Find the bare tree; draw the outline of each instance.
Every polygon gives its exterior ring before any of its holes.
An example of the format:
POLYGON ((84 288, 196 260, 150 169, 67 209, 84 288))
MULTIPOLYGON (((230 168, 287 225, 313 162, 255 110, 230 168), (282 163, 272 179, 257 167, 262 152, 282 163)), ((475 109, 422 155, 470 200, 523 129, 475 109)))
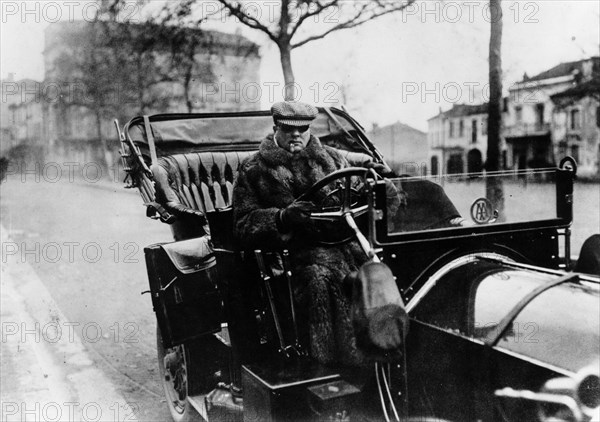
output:
MULTIPOLYGON (((108 167, 110 158, 108 154, 109 148, 102 129, 104 120, 112 116, 120 116, 124 114, 122 105, 127 102, 122 97, 123 90, 116 82, 120 79, 118 75, 123 68, 119 63, 117 53, 105 47, 105 30, 100 27, 101 22, 89 23, 91 30, 77 32, 77 36, 65 37, 62 47, 62 51, 54 62, 53 75, 50 82, 64 84, 64 92, 70 92, 69 96, 60 96, 53 106, 58 114, 66 118, 69 109, 80 110, 85 109, 93 116, 95 124, 95 130, 100 149, 103 153, 104 165, 108 167)), ((67 122, 63 121, 58 127, 62 130, 66 130, 67 122)), ((82 134, 73 134, 78 137, 82 134)))
MULTIPOLYGON (((194 88, 192 84, 194 80, 205 82, 213 82, 214 75, 210 61, 213 45, 213 38, 199 28, 188 28, 168 25, 159 19, 155 19, 149 16, 140 21, 128 21, 123 17, 130 15, 131 0, 97 0, 100 6, 96 15, 94 23, 103 25, 100 47, 111 51, 114 56, 118 56, 117 66, 120 76, 119 80, 129 104, 136 104, 138 114, 145 114, 149 112, 164 112, 175 104, 184 104, 188 112, 193 112, 193 104, 191 94, 194 88), (201 51, 206 53, 201 60, 196 54, 201 51), (181 94, 176 94, 175 86, 182 87, 181 94)), ((136 0, 140 10, 151 0, 136 0)))
MULTIPOLYGON (((501 166, 500 143, 501 145, 502 113, 503 102, 502 89, 502 65, 501 54, 503 25, 502 18, 501 0, 490 0, 491 20, 491 28, 489 48, 489 74, 490 96, 488 115, 488 144, 487 151, 486 168, 488 172, 492 172, 500 170, 501 166)), ((504 196, 502 180, 498 177, 492 176, 488 176, 486 180, 486 197, 493 203, 495 208, 499 211, 499 218, 503 218, 504 204, 504 196)))
MULTIPOLYGON (((248 2, 233 0, 218 0, 222 11, 235 18, 245 26, 263 33, 278 47, 285 85, 285 99, 293 99, 295 78, 292 63, 292 51, 311 42, 322 39, 335 32, 356 27, 370 21, 385 15, 403 10, 412 4, 416 0, 358 0, 354 1, 340 0, 281 0, 277 8, 263 11, 264 13, 254 14, 248 11, 248 2), (314 22, 320 22, 318 31, 314 26, 308 30, 310 20, 314 22)), ((180 23, 187 20, 195 13, 193 5, 198 4, 203 0, 186 0, 178 3, 176 7, 169 10, 168 17, 173 23, 180 23)), ((251 2, 255 7, 257 2, 251 2)), ((195 23, 201 22, 204 18, 195 23)))
MULTIPOLYGON (((133 115, 167 111, 175 104, 184 104, 191 111, 190 93, 192 89, 190 81, 197 75, 199 65, 195 59, 195 50, 200 41, 200 30, 180 31, 180 28, 164 28, 151 22, 142 23, 122 22, 118 18, 122 4, 117 0, 110 2, 103 1, 94 21, 77 23, 65 27, 65 31, 72 31, 71 36, 62 36, 61 47, 48 82, 65 84, 64 91, 72 94, 54 101, 52 106, 56 111, 56 115, 65 119, 71 109, 79 119, 89 116, 94 122, 94 140, 102 153, 99 157, 106 168, 110 168, 112 162, 110 139, 106 132, 107 123, 116 118, 124 122, 133 115), (174 86, 184 87, 177 91, 174 86)), ((66 121, 56 127, 66 130, 66 121)), ((203 68, 203 74, 211 73, 203 68)), ((75 132, 74 136, 84 136, 75 132)))
POLYGON ((166 47, 170 52, 170 63, 168 67, 168 72, 172 81, 182 86, 182 97, 179 102, 184 103, 188 113, 194 112, 194 102, 192 96, 194 90, 198 83, 211 83, 216 79, 212 65, 213 57, 218 55, 213 38, 209 33, 200 30, 177 26, 168 26, 161 23, 155 24, 166 47))

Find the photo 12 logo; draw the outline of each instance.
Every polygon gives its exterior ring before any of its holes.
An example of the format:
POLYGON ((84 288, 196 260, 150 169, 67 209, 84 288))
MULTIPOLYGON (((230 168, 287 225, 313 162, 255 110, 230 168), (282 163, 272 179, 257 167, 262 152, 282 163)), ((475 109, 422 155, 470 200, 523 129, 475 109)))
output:
MULTIPOLYGON (((88 1, 9 1, 1 0, 0 7, 2 23, 41 23, 74 22, 83 20, 89 22, 95 21, 99 12, 101 11, 103 2, 88 1)), ((120 12, 116 17, 118 21, 135 23, 140 22, 141 5, 139 1, 131 0, 120 2, 120 12)))
POLYGON ((205 83, 200 85, 198 91, 199 99, 205 103, 274 103, 280 98, 285 98, 288 87, 291 92, 292 101, 302 101, 314 103, 332 104, 336 104, 340 101, 341 89, 340 85, 334 82, 325 82, 323 83, 315 82, 308 86, 300 84, 296 82, 285 84, 278 82, 270 82, 266 81, 261 83, 251 82, 247 83, 229 82, 221 81, 223 82, 205 83))
MULTIPOLYGON (((288 15, 290 23, 297 23, 301 18, 309 21, 313 23, 332 24, 336 24, 340 22, 340 4, 334 1, 321 3, 317 2, 305 2, 301 0, 291 0, 288 4, 288 15)), ((249 1, 237 2, 235 6, 241 14, 246 16, 252 21, 272 24, 278 22, 280 18, 281 1, 273 0, 259 0, 255 1, 249 1)), ((205 19, 218 20, 223 23, 232 18, 235 23, 239 23, 241 19, 231 14, 229 8, 223 6, 222 2, 215 0, 202 0, 196 4, 195 13, 199 20, 205 19)), ((361 8, 366 1, 354 0, 351 2, 347 2, 353 5, 355 9, 361 8)), ((407 0, 393 0, 400 2, 407 0)), ((174 12, 177 13, 177 5, 174 12)))
POLYGON ((78 322, 60 321, 56 320, 42 324, 38 322, 30 324, 23 322, 4 321, 0 324, 1 330, 1 340, 3 344, 13 341, 23 344, 30 342, 40 343, 43 342, 55 344, 61 342, 73 343, 77 341, 76 329, 83 343, 96 343, 102 340, 117 343, 138 343, 139 325, 133 322, 120 323, 116 322, 108 327, 103 328, 98 322, 88 322, 84 324, 78 322))
POLYGON ((90 264, 95 264, 103 258, 108 259, 115 263, 135 264, 140 262, 139 256, 140 246, 134 242, 127 242, 123 244, 115 242, 103 247, 99 242, 88 242, 84 243, 67 241, 59 242, 26 242, 4 241, 1 246, 2 258, 2 264, 15 263, 48 263, 53 264, 61 262, 66 263, 84 262, 90 264))
POLYGON ((41 403, 42 402, 6 401, 3 400, 1 407, 1 421, 60 422, 94 422, 107 421, 116 422, 137 421, 140 407, 137 403, 129 402, 116 402, 108 404, 93 402, 84 403, 76 402, 63 402, 61 403, 52 401, 41 403))
POLYGON ((120 183, 125 177, 126 173, 120 161, 108 167, 102 164, 93 161, 81 163, 75 162, 48 162, 21 160, 8 160, 0 180, 15 180, 24 183, 57 183, 61 182, 76 183, 90 183, 95 184, 101 181, 105 181, 110 180, 115 183, 120 183))
MULTIPOLYGON (((401 101, 404 103, 419 101, 422 103, 449 103, 453 104, 464 103, 469 104, 490 102, 490 84, 473 81, 428 82, 421 81, 419 82, 403 81, 401 87, 401 101)), ((510 94, 510 101, 522 104, 537 104, 544 98, 543 89, 537 86, 523 88, 518 82, 508 87, 510 94)))
MULTIPOLYGON (((422 23, 430 22, 441 23, 473 23, 483 21, 489 23, 500 18, 501 14, 491 6, 488 1, 437 1, 424 0, 414 2, 407 6, 402 15, 402 22, 406 23, 411 19, 417 19, 422 23)), ((539 23, 538 14, 540 8, 538 2, 526 1, 515 1, 511 2, 505 2, 503 18, 510 19, 516 23, 539 23)))
POLYGON ((99 164, 95 162, 89 162, 82 164, 75 162, 66 162, 62 163, 52 162, 43 162, 9 161, 4 176, 5 179, 12 178, 18 174, 22 183, 31 182, 39 183, 43 182, 52 183, 57 183, 64 180, 67 180, 72 183, 78 180, 82 180, 89 183, 95 183, 101 180, 103 176, 103 167, 99 164))

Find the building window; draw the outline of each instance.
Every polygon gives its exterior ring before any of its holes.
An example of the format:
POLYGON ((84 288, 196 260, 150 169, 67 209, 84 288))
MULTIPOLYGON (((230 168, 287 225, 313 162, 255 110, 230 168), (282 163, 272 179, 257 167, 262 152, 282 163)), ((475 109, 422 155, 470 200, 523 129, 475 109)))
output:
POLYGON ((453 138, 454 136, 454 123, 455 122, 451 121, 449 123, 449 138, 453 138))
POLYGON ((572 145, 571 148, 571 155, 576 162, 578 162, 580 161, 579 152, 579 146, 577 145, 572 145))
POLYGON ((570 113, 570 129, 574 130, 580 128, 580 116, 579 109, 572 109, 570 113))
POLYGON ((563 157, 567 155, 567 143, 564 141, 560 141, 558 144, 558 156, 562 158, 563 157))
POLYGON ((63 108, 62 114, 61 118, 62 120, 61 124, 63 128, 63 132, 64 136, 70 137, 72 134, 72 123, 70 110, 67 108, 63 108))
POLYGON ((520 123, 522 120, 522 106, 518 105, 515 107, 516 121, 518 123, 520 123))
POLYGON ((477 120, 473 118, 471 128, 472 135, 472 139, 471 141, 472 143, 476 143, 477 141, 477 129, 478 127, 477 120))
POLYGON ((488 129, 488 118, 486 117, 485 116, 482 120, 482 135, 487 135, 488 129))
POLYGON ((432 156, 431 159, 431 174, 434 176, 438 175, 438 157, 436 156, 432 156))
POLYGON ((464 167, 462 154, 451 154, 448 160, 447 165, 447 170, 448 174, 459 174, 464 172, 464 167))
POLYGON ((459 122, 459 137, 463 137, 464 135, 464 121, 461 119, 459 122))
POLYGON ((543 103, 540 103, 536 105, 536 117, 538 125, 540 125, 540 126, 544 124, 544 108, 545 108, 543 103))

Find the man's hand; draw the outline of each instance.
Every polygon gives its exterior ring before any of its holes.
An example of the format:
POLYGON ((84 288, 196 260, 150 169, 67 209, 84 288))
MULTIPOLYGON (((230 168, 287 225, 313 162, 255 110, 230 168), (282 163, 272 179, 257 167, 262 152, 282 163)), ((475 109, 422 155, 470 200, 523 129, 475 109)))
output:
POLYGON ((393 178, 397 177, 394 171, 386 165, 382 163, 372 162, 372 161, 365 164, 365 167, 369 169, 373 169, 377 174, 385 178, 393 178))
POLYGON ((408 197, 407 193, 403 190, 400 182, 396 180, 394 184, 390 180, 386 179, 385 181, 386 185, 386 194, 388 207, 393 207, 393 215, 397 211, 400 206, 405 208, 408 204, 407 197, 408 197))
POLYGON ((310 215, 315 206, 312 202, 306 201, 298 201, 292 203, 285 208, 279 211, 277 220, 280 231, 286 233, 297 227, 303 226, 307 226, 311 224, 310 215))

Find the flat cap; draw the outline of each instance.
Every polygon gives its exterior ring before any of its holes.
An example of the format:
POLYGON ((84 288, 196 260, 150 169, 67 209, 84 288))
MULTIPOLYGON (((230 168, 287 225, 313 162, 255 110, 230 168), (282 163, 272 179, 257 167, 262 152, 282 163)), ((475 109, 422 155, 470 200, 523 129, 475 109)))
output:
POLYGON ((274 120, 277 123, 293 126, 302 126, 309 125, 316 117, 318 113, 317 108, 311 105, 299 102, 290 102, 287 101, 275 103, 271 108, 271 112, 274 120))

